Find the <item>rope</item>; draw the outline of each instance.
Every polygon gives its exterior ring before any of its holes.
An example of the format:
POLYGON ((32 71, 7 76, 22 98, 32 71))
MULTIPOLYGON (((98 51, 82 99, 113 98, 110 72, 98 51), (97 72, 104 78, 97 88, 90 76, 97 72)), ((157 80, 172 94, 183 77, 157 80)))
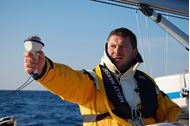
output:
POLYGON ((31 75, 21 86, 7 94, 7 96, 9 96, 15 93, 20 91, 30 84, 34 81, 34 79, 30 80, 32 77, 31 75))

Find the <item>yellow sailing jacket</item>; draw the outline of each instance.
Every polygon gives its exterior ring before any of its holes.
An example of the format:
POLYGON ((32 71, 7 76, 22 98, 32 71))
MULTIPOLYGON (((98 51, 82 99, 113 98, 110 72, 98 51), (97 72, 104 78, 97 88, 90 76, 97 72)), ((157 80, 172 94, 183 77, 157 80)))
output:
MULTIPOLYGON (((88 118, 89 122, 84 122, 83 125, 86 126, 131 126, 130 120, 124 120, 116 116, 112 113, 109 114, 112 116, 106 116, 105 118, 101 119, 98 121, 93 121, 96 120, 96 115, 109 112, 113 109, 113 107, 109 100, 107 99, 105 94, 104 93, 102 77, 99 67, 99 64, 96 68, 96 75, 98 79, 98 86, 95 86, 94 81, 90 79, 88 75, 83 73, 83 72, 77 70, 73 70, 73 69, 63 64, 54 63, 46 58, 46 68, 44 73, 42 77, 40 77, 37 81, 41 83, 44 86, 51 92, 57 95, 63 99, 73 103, 79 104, 81 115, 82 115, 87 118, 88 118)), ((176 120, 176 115, 180 113, 181 113, 181 109, 167 97, 165 96, 160 92, 157 97, 158 99, 158 106, 156 114, 156 119, 152 117, 147 118, 143 118, 144 123, 146 124, 150 124, 168 121, 169 122, 175 122, 176 120)))

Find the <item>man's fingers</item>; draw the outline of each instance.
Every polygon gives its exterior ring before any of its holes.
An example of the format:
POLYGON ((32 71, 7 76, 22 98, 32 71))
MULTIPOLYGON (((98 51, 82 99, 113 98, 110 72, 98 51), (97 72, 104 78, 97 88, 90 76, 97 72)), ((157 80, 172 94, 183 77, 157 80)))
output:
POLYGON ((40 51, 38 52, 34 55, 30 52, 25 51, 24 54, 24 67, 25 71, 29 74, 32 74, 34 70, 35 71, 37 68, 38 70, 38 71, 40 74, 45 64, 45 57, 43 51, 40 51))
POLYGON ((26 71, 25 72, 31 75, 32 74, 34 70, 29 68, 28 68, 24 70, 26 71))
POLYGON ((41 51, 40 51, 36 53, 37 59, 43 59, 44 57, 44 53, 41 51))
POLYGON ((24 53, 24 57, 34 57, 34 56, 31 52, 25 51, 24 53))
POLYGON ((37 55, 44 56, 44 55, 43 51, 39 51, 35 54, 37 55))
POLYGON ((24 63, 24 67, 27 69, 28 68, 32 69, 36 69, 37 67, 37 65, 36 64, 28 63, 24 63))
POLYGON ((26 57, 24 60, 25 63, 33 64, 37 64, 37 60, 34 58, 26 57))

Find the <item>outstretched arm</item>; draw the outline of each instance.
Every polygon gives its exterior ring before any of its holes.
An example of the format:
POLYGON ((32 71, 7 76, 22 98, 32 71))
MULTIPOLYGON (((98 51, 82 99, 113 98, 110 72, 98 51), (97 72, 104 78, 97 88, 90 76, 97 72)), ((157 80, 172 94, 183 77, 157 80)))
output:
POLYGON ((31 53, 25 52, 24 55, 24 68, 27 73, 30 74, 37 68, 39 73, 39 76, 37 80, 39 82, 44 86, 50 91, 55 94, 68 101, 80 104, 83 104, 89 100, 94 94, 95 96, 95 88, 92 80, 85 74, 80 71, 76 70, 74 70, 71 68, 63 64, 55 63, 50 60, 44 56, 44 54, 42 51, 38 53, 38 57, 34 58, 31 53))

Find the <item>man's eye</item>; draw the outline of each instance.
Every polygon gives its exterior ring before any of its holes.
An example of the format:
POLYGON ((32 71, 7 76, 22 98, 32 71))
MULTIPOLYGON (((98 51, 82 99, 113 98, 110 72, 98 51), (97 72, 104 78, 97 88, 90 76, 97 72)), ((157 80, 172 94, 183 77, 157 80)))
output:
POLYGON ((128 46, 126 45, 124 45, 120 47, 124 48, 128 48, 128 46))
POLYGON ((117 46, 113 45, 110 45, 111 48, 115 48, 117 46))

